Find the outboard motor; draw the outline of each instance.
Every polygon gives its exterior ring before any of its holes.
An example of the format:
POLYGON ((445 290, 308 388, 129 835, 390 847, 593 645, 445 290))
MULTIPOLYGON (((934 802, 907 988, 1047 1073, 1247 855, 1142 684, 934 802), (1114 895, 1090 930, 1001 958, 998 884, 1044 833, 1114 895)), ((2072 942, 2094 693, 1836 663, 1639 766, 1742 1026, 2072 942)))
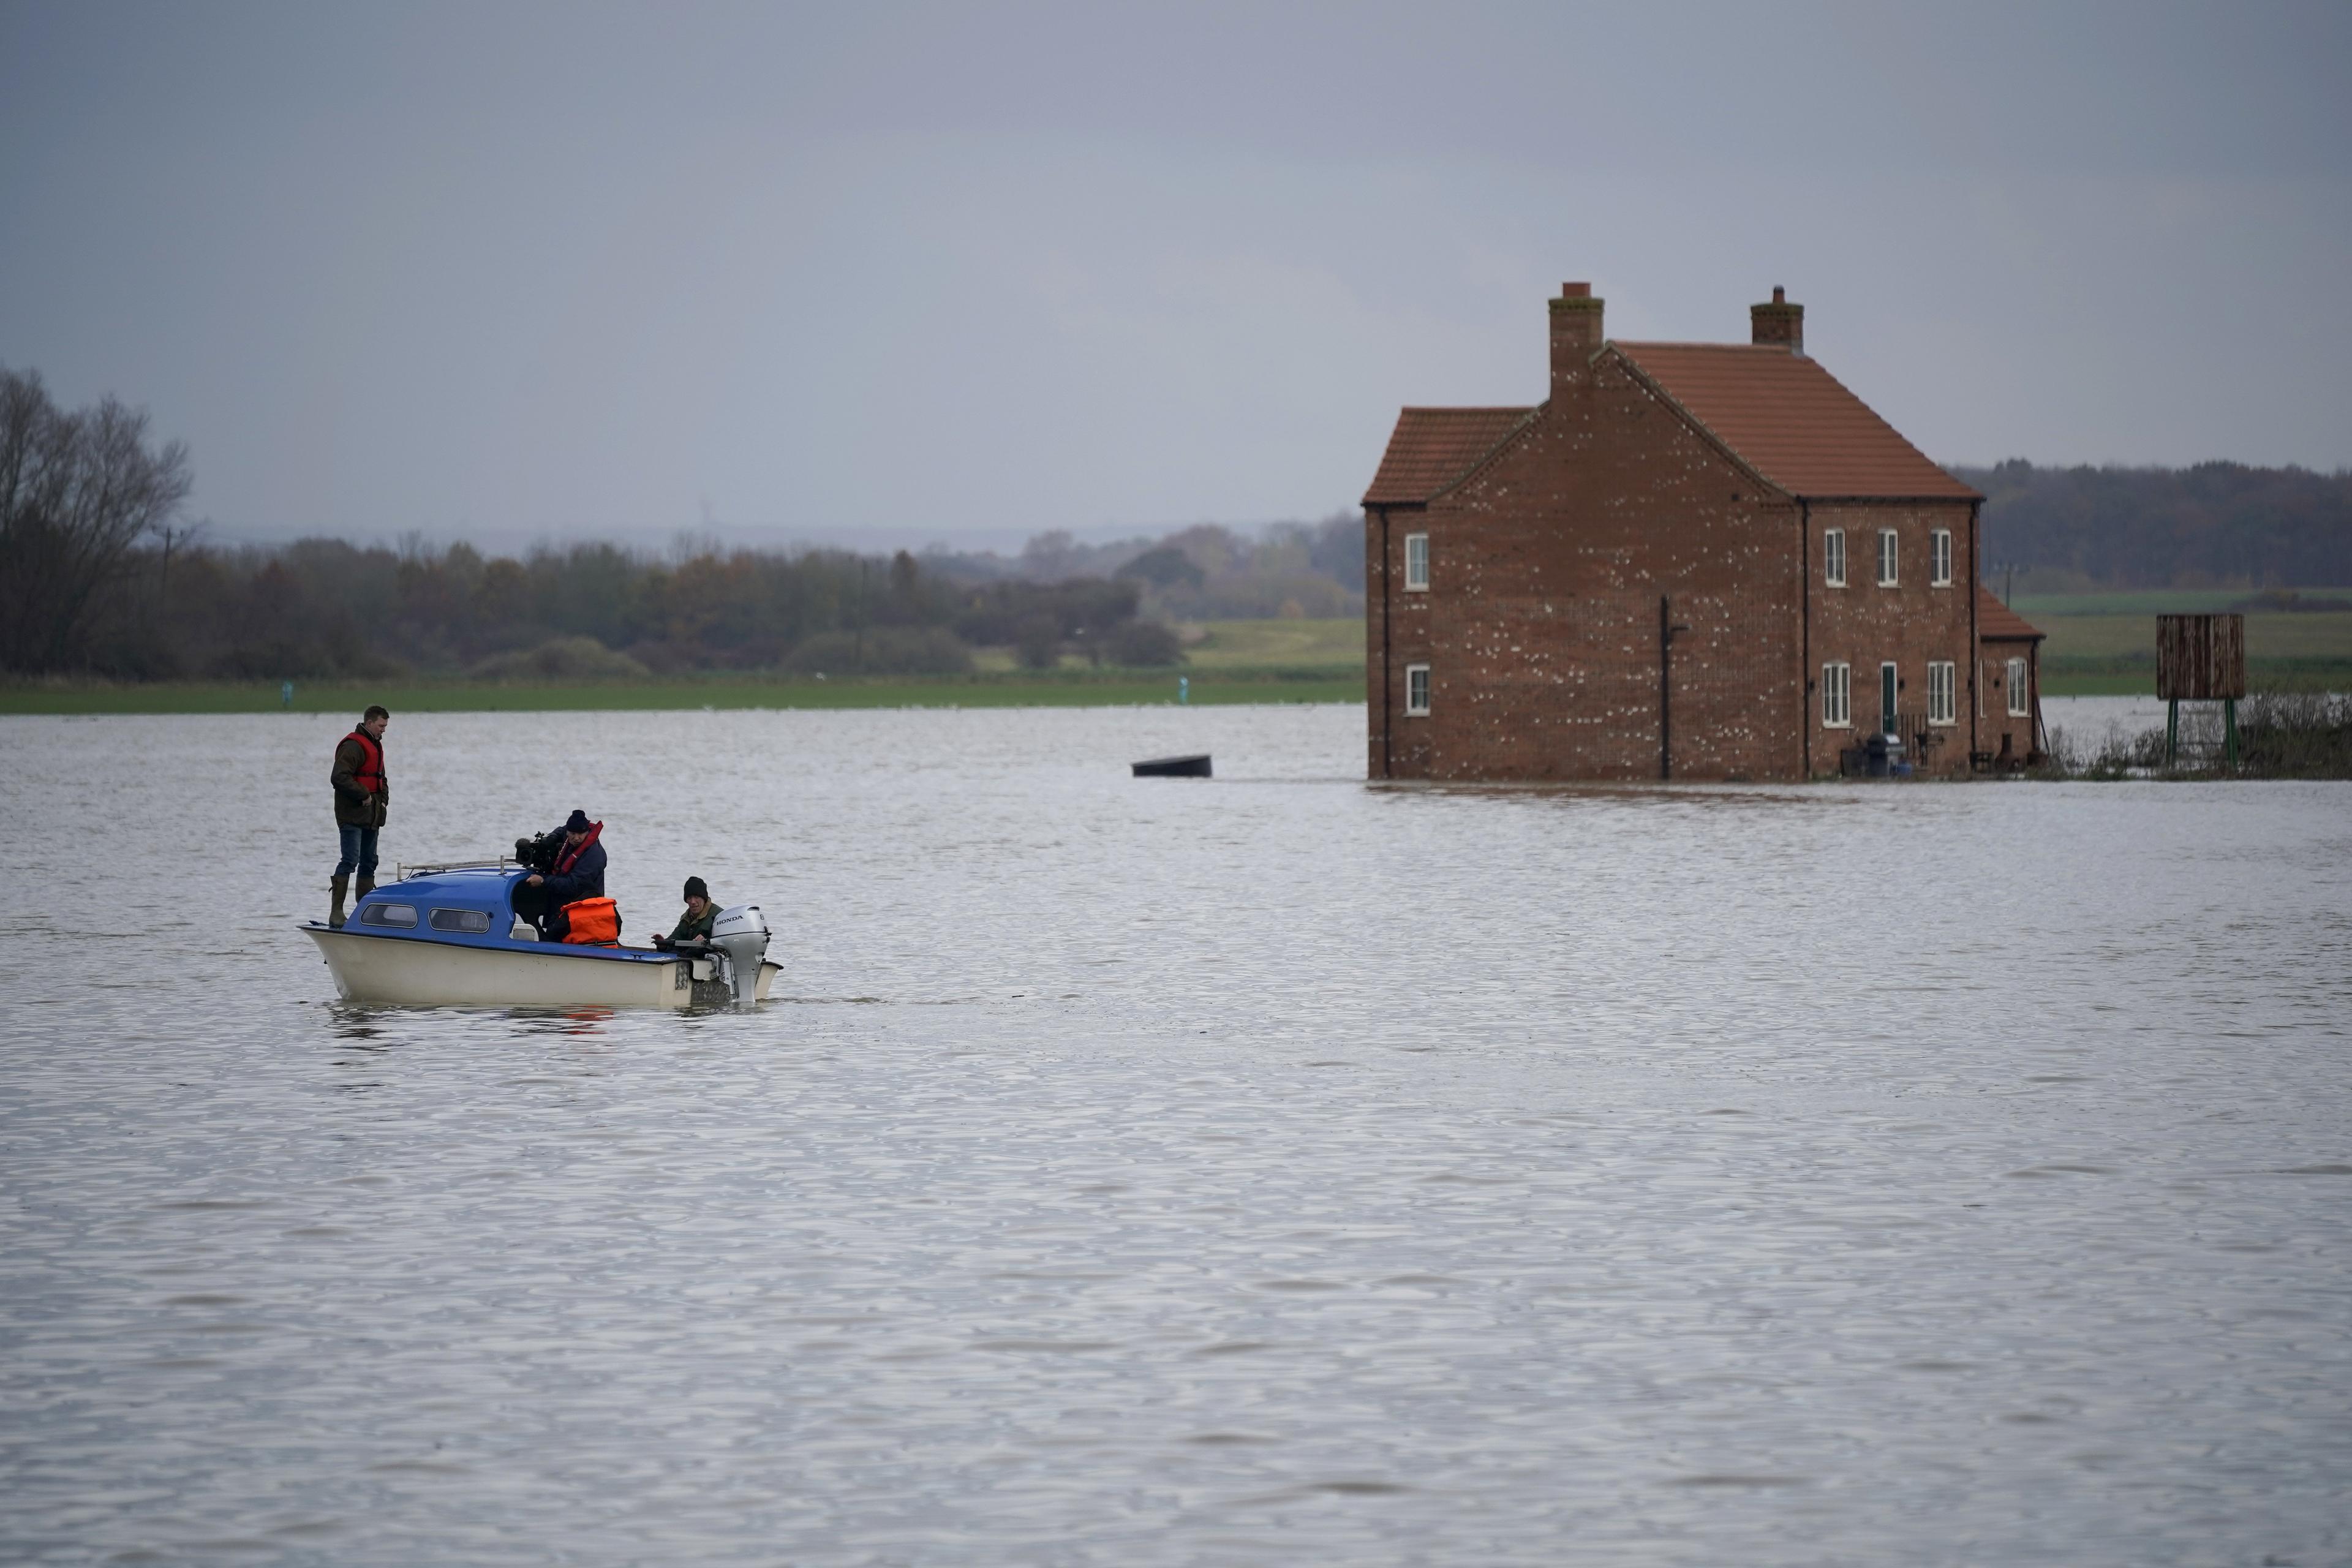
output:
POLYGON ((721 960, 721 976, 730 986, 735 1005, 740 1009, 754 1003, 761 969, 770 940, 770 931, 758 905, 741 905, 721 910, 715 920, 709 945, 721 960))

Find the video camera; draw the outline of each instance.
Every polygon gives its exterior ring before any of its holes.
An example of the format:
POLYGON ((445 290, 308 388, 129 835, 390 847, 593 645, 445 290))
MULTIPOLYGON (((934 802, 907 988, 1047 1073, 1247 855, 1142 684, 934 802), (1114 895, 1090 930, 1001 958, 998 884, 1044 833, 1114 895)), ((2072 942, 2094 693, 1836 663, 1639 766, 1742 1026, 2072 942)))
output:
POLYGON ((560 833, 544 833, 515 840, 513 858, 518 863, 530 870, 543 876, 552 875, 563 841, 563 835, 560 833))

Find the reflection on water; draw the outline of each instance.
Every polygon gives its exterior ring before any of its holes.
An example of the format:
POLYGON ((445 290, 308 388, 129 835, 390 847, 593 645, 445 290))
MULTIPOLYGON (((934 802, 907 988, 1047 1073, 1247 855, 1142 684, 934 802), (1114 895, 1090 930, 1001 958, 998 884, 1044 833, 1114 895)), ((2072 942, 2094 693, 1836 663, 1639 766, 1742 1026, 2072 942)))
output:
POLYGON ((12 981, 0 1031, 0 1557, 37 1561, 1055 1563, 2345 1562, 2352 1384, 2352 789, 2329 784, 1876 785, 1655 791, 1365 788, 1358 710, 1175 710, 394 717, 387 860, 484 853, 579 804, 602 818, 631 930, 659 929, 688 873, 770 913, 783 998, 750 1016, 405 1012, 344 1007, 295 921, 320 914, 333 852, 322 773, 339 723, 299 718, 0 721, 0 921, 12 981), (1129 760, 1213 750, 1218 780, 1130 780, 1129 760))

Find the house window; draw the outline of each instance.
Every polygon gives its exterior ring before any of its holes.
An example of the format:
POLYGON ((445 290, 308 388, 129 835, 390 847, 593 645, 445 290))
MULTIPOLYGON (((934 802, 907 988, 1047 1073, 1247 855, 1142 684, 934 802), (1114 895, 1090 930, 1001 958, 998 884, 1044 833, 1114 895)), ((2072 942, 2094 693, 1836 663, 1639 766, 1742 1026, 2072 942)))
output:
POLYGON ((2011 716, 2027 716, 2030 712, 2030 695, 2026 659, 2013 657, 2006 662, 2007 713, 2011 716))
POLYGON ((1877 583, 1881 587, 1895 586, 1897 583, 1897 556, 1896 531, 1892 529, 1883 529, 1878 531, 1878 565, 1877 583))
POLYGON ((1822 666, 1822 724, 1828 728, 1851 728, 1851 666, 1842 662, 1832 662, 1822 666))
POLYGON ((1426 591, 1429 587, 1429 536, 1425 533, 1410 533, 1404 537, 1405 562, 1404 570, 1404 586, 1407 591, 1426 591))
POLYGON ((1950 586, 1952 582, 1952 535, 1950 530, 1937 529, 1931 532, 1931 586, 1950 586))
POLYGON ((1885 735, 1899 737, 1899 719, 1897 710, 1897 700, 1900 684, 1896 664, 1889 660, 1881 665, 1881 695, 1879 732, 1885 735))
POLYGON ((1928 722, 1933 725, 1950 725, 1956 722, 1956 663, 1948 661, 1929 661, 1927 665, 1928 687, 1928 722))
POLYGON ((1826 585, 1846 586, 1846 545, 1845 531, 1842 529, 1829 529, 1824 535, 1824 574, 1826 585))
POLYGON ((1411 664, 1405 668, 1405 712, 1407 716, 1426 716, 1430 711, 1431 682, 1431 667, 1426 664, 1411 664))

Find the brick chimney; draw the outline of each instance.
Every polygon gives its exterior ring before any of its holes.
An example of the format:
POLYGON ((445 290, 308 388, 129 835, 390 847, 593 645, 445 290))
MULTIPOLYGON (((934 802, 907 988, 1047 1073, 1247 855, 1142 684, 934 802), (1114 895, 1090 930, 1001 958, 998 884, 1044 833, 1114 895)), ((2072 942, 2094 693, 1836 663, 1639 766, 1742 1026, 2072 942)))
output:
POLYGON ((1799 356, 1803 355, 1803 306, 1786 301, 1784 288, 1774 286, 1770 302, 1751 305, 1751 341, 1754 345, 1779 347, 1799 356))
POLYGON ((1590 282, 1565 282, 1561 297, 1549 300, 1551 382, 1554 392, 1584 384, 1591 356, 1603 346, 1603 300, 1592 296, 1590 282))

